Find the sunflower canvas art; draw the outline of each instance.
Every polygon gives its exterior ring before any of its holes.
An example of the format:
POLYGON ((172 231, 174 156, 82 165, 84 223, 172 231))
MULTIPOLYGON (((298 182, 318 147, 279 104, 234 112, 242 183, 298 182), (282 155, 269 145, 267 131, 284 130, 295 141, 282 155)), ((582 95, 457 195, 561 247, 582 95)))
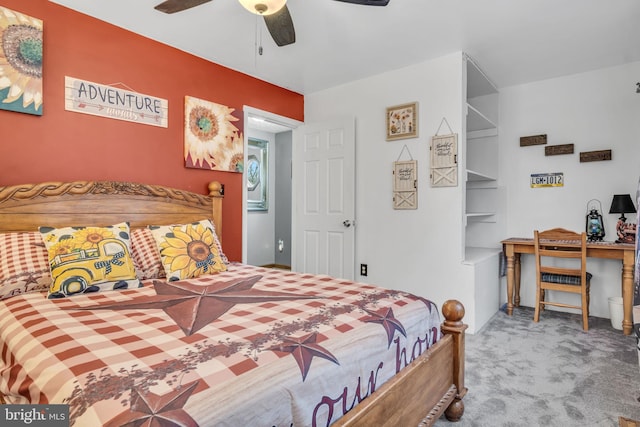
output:
POLYGON ((28 16, 19 12, 0 6, 0 109, 38 115, 42 115, 43 107, 42 61, 43 57, 43 24, 42 20, 28 16))
POLYGON ((243 139, 242 132, 232 123, 241 120, 232 114, 235 109, 216 103, 186 96, 185 101, 185 124, 184 151, 185 167, 236 172, 243 172, 243 139))

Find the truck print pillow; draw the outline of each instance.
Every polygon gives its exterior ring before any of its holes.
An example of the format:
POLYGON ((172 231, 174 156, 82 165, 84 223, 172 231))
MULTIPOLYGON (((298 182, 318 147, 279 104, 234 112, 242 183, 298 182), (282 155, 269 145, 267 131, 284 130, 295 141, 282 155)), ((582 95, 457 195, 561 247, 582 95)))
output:
POLYGON ((48 298, 64 298, 75 294, 111 290, 115 290, 140 287, 141 283, 137 278, 131 255, 130 242, 130 231, 128 223, 124 222, 113 226, 101 227, 68 227, 62 228, 40 227, 40 232, 48 252, 48 257, 53 281, 49 289, 48 298))

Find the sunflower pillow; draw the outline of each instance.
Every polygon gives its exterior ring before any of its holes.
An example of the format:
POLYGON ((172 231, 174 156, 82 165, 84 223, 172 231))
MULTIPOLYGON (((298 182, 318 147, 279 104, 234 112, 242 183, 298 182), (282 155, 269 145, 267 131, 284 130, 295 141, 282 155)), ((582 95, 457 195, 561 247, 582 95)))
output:
POLYGON ((148 226, 156 241, 168 282, 197 277, 207 274, 211 274, 228 270, 220 250, 212 223, 208 220, 203 220, 195 223, 164 226, 148 226))
POLYGON ((141 283, 137 278, 131 255, 130 242, 130 232, 128 223, 124 222, 116 225, 105 227, 69 227, 61 228, 43 227, 39 229, 48 253, 49 264, 53 281, 49 289, 48 298, 60 298, 79 293, 85 293, 106 290, 113 290, 140 287, 141 283))

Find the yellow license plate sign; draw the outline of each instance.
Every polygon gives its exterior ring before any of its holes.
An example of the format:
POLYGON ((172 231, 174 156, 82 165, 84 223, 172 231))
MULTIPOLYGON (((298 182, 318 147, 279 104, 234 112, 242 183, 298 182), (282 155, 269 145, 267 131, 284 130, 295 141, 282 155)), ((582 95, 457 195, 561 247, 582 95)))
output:
POLYGON ((543 173, 539 174, 531 174, 531 188, 548 187, 562 187, 564 184, 564 180, 563 173, 543 173))

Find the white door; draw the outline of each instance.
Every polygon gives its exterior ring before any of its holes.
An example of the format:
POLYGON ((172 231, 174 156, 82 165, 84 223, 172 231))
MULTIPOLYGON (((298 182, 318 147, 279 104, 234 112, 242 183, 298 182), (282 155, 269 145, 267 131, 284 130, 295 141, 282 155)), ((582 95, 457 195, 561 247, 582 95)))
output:
POLYGON ((301 126, 293 131, 292 198, 293 209, 292 222, 292 267, 294 271, 317 274, 327 274, 335 277, 353 280, 355 272, 355 133, 354 117, 334 122, 301 126))

